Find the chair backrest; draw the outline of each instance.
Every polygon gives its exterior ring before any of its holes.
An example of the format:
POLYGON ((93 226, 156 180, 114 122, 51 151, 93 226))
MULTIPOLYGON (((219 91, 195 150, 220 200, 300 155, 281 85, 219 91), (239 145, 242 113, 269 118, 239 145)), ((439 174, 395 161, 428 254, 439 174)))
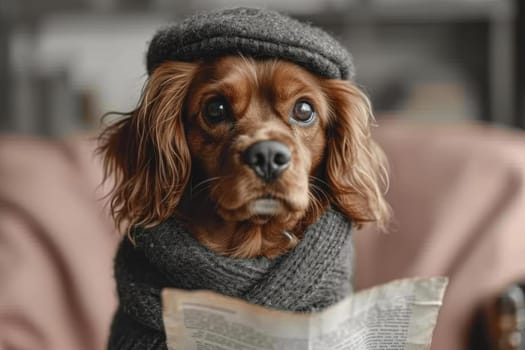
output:
POLYGON ((485 299, 493 295, 513 281, 525 280, 525 133, 484 126, 479 124, 417 123, 410 121, 381 121, 375 136, 386 152, 391 166, 391 182, 388 197, 394 211, 394 220, 390 234, 380 234, 371 227, 356 233, 356 287, 363 288, 398 278, 416 276, 446 275, 451 279, 435 334, 435 343, 431 349, 461 349, 474 309, 485 299))
POLYGON ((112 262, 118 239, 101 200, 103 189, 98 186, 101 179, 101 165, 93 155, 94 143, 87 137, 64 142, 17 136, 10 137, 2 136, 0 140, 0 337, 2 345, 15 349, 76 349, 83 350, 104 349, 109 332, 110 321, 116 305, 116 297, 113 275, 112 262))

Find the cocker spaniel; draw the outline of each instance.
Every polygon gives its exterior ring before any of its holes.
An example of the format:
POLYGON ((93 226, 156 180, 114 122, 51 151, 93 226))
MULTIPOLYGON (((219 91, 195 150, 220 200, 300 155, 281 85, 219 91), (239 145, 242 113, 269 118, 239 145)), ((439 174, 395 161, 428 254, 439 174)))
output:
POLYGON ((105 174, 114 178, 114 187, 111 196, 111 209, 117 224, 126 228, 137 225, 153 226, 174 215, 181 220, 202 244, 223 255, 240 258, 262 256, 273 258, 293 248, 302 237, 304 228, 316 221, 331 205, 343 213, 358 227, 367 222, 374 222, 383 227, 389 218, 389 208, 383 196, 387 179, 384 154, 372 139, 370 129, 374 121, 369 100, 353 83, 345 80, 324 78, 288 60, 276 59, 257 59, 240 55, 226 55, 221 57, 188 62, 176 61, 163 62, 151 72, 137 108, 105 131, 101 148, 104 158, 105 174))

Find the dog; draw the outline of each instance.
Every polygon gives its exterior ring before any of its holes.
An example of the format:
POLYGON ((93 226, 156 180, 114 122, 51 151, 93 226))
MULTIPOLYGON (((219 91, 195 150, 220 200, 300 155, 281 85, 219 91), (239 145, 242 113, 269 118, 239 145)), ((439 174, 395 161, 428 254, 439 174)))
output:
POLYGON ((240 55, 228 55, 221 57, 192 62, 172 61, 163 62, 150 74, 137 108, 104 131, 100 150, 104 157, 105 177, 113 177, 114 183, 110 204, 115 221, 120 227, 153 226, 175 215, 200 242, 219 254, 236 258, 266 257, 274 258, 288 252, 301 240, 305 228, 314 222, 331 206, 346 215, 357 228, 371 221, 384 228, 390 218, 390 209, 384 198, 387 176, 385 155, 370 135, 374 120, 369 99, 357 86, 346 80, 323 78, 292 62, 280 59, 257 59, 240 55))
POLYGON ((110 207, 116 224, 129 235, 121 241, 115 257, 114 271, 119 301, 110 332, 109 349, 137 348, 164 349, 166 336, 163 325, 161 292, 165 287, 191 290, 204 289, 279 310, 311 312, 330 306, 352 293, 353 258, 352 229, 371 221, 385 227, 391 213, 383 195, 387 185, 386 162, 383 152, 372 139, 370 130, 374 122, 370 101, 353 82, 354 65, 350 53, 326 32, 271 10, 247 8, 236 8, 199 13, 159 30, 150 41, 146 56, 147 80, 137 108, 103 131, 99 150, 103 154, 104 176, 113 180, 110 207))

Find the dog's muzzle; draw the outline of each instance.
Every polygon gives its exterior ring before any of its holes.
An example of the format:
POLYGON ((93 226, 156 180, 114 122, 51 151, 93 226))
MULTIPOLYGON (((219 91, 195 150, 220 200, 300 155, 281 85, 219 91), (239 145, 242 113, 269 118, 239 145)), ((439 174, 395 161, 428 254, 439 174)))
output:
POLYGON ((286 145, 278 141, 272 140, 265 141, 260 141, 255 143, 246 149, 243 154, 243 161, 255 171, 256 175, 268 183, 274 181, 289 167, 291 159, 291 151, 286 145))

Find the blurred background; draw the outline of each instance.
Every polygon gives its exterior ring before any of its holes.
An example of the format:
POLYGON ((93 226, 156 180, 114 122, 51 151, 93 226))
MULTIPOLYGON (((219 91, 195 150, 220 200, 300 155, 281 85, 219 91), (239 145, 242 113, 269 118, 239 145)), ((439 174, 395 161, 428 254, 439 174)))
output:
POLYGON ((0 349, 21 350, 104 349, 116 300, 111 261, 119 238, 101 200, 108 189, 100 186, 102 175, 100 163, 93 155, 94 143, 90 136, 100 128, 102 115, 109 111, 129 111, 135 107, 146 76, 144 58, 148 42, 159 27, 200 10, 238 6, 264 7, 281 11, 319 26, 336 36, 353 53, 358 83, 372 99, 380 125, 374 136, 386 153, 391 165, 391 185, 387 197, 395 212, 394 233, 388 236, 359 230, 355 235, 356 251, 355 287, 361 289, 402 277, 446 275, 451 279, 435 333, 432 350, 525 350, 525 131, 525 97, 525 0, 141 0, 0 0, 0 231, 0 349))
POLYGON ((148 41, 159 26, 196 11, 219 7, 243 5, 276 9, 323 27, 341 40, 353 53, 357 69, 357 80, 372 98, 379 116, 392 118, 446 120, 481 120, 507 126, 525 127, 524 48, 523 2, 518 0, 273 0, 260 1, 238 0, 0 0, 0 131, 59 136, 78 130, 97 128, 102 114, 110 110, 127 111, 134 107, 145 78, 144 56, 148 41))

